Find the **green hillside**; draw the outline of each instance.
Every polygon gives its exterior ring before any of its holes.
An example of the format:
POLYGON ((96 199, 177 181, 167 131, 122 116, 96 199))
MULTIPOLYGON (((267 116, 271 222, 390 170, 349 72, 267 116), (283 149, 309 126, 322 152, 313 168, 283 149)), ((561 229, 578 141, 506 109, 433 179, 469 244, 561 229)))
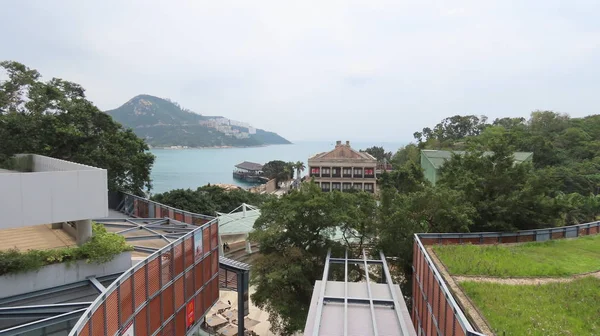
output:
POLYGON ((132 128, 135 133, 146 140, 149 145, 157 147, 180 146, 198 147, 229 146, 239 147, 278 144, 289 144, 289 141, 275 133, 257 129, 255 134, 250 134, 249 127, 221 125, 219 130, 215 124, 215 120, 224 117, 216 116, 204 116, 185 109, 175 103, 168 100, 149 95, 138 95, 116 109, 105 112, 126 127, 132 128))

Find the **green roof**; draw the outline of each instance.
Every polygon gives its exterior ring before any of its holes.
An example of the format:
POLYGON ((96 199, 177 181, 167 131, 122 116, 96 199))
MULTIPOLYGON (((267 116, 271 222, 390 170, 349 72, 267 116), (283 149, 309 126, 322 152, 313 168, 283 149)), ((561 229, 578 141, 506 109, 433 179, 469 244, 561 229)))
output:
POLYGON ((250 205, 242 204, 242 205, 229 213, 217 213, 219 229, 219 234, 221 235, 244 234, 253 231, 254 222, 257 220, 261 213, 260 209, 250 205))
MULTIPOLYGON (((435 169, 439 169, 445 162, 447 160, 451 158, 453 153, 454 154, 462 155, 466 153, 465 151, 456 151, 434 150, 421 150, 422 155, 423 155, 431 162, 435 169)), ((513 154, 515 163, 520 163, 531 160, 533 156, 533 152, 516 152, 513 154)), ((487 151, 482 155, 487 156, 494 154, 490 151, 487 151)))

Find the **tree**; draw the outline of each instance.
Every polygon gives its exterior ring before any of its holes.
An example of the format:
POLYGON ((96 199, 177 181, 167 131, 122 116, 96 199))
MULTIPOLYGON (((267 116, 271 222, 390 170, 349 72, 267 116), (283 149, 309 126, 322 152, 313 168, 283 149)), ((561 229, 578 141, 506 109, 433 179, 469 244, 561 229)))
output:
POLYGON ((413 143, 410 143, 405 146, 401 148, 392 156, 391 161, 393 167, 401 166, 409 162, 415 163, 416 164, 420 164, 420 150, 418 146, 413 143))
POLYGON ((436 125, 433 130, 429 128, 425 128, 420 132, 415 132, 413 137, 418 141, 420 146, 424 146, 428 145, 437 149, 446 148, 451 145, 456 145, 456 141, 467 137, 479 135, 489 124, 487 124, 487 116, 482 116, 478 117, 474 115, 470 115, 464 116, 457 115, 446 118, 436 125))
POLYGON ((383 188, 391 187, 401 193, 409 193, 422 190, 429 182, 425 180, 423 171, 420 165, 413 162, 408 162, 400 166, 395 166, 391 172, 383 172, 377 183, 383 188))
POLYGON ((125 129, 106 114, 101 111, 85 98, 84 89, 77 84, 60 79, 54 78, 46 82, 42 81, 39 73, 17 62, 3 61, 0 65, 7 73, 8 79, 0 82, 0 150, 0 161, 4 161, 18 153, 33 153, 107 169, 109 189, 130 192, 140 195, 151 188, 150 171, 155 157, 148 151, 148 146, 130 130, 125 129))
POLYGON ((206 185, 195 190, 187 189, 176 189, 166 192, 157 194, 152 197, 154 201, 180 209, 210 216, 216 216, 216 212, 226 213, 230 212, 244 203, 256 206, 259 206, 275 197, 268 194, 256 194, 242 189, 226 190, 218 186, 214 186, 206 185))
POLYGON ((279 160, 273 160, 275 161, 270 161, 263 165, 263 171, 264 175, 270 179, 276 179, 276 185, 279 185, 279 182, 286 181, 293 178, 293 174, 294 170, 293 166, 294 164, 290 162, 286 162, 279 160))
POLYGON ((314 283, 322 277, 327 250, 332 249, 332 255, 342 255, 349 242, 362 243, 368 241, 372 231, 371 223, 375 220, 376 210, 375 200, 367 193, 347 194, 336 192, 323 193, 314 183, 302 183, 299 189, 294 190, 280 198, 264 204, 261 209, 261 216, 255 223, 250 239, 259 243, 260 253, 254 263, 251 275, 251 285, 255 286, 256 290, 252 297, 253 302, 260 308, 268 312, 272 332, 281 335, 290 335, 304 328, 312 295, 314 283), (338 234, 342 231, 341 240, 338 234))
POLYGON ((364 150, 360 150, 360 152, 365 152, 373 156, 377 161, 382 162, 385 160, 389 161, 390 159, 391 161, 392 153, 390 152, 385 152, 385 149, 382 147, 374 146, 364 150))
POLYGON ((294 165, 293 163, 293 169, 297 170, 296 171, 296 178, 299 179, 301 178, 301 174, 306 168, 305 164, 301 161, 297 161, 294 165))
POLYGON ((395 257, 388 261, 395 280, 401 285, 403 293, 409 304, 411 295, 412 258, 414 234, 426 232, 468 232, 476 212, 475 208, 465 200, 464 195, 458 191, 426 185, 422 189, 410 193, 399 192, 392 187, 383 187, 381 194, 381 205, 378 210, 377 233, 377 246, 388 257, 395 257))

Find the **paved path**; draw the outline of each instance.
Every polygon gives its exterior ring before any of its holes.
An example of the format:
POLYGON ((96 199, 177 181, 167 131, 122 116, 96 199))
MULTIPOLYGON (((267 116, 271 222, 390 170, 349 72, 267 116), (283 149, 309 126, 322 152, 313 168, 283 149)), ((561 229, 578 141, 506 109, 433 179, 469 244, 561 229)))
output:
POLYGON ((483 282, 503 284, 514 285, 536 285, 552 283, 563 283, 570 282, 583 277, 592 276, 600 278, 600 271, 599 271, 563 277, 536 277, 502 278, 498 277, 476 276, 451 276, 455 281, 462 282, 466 281, 483 282))

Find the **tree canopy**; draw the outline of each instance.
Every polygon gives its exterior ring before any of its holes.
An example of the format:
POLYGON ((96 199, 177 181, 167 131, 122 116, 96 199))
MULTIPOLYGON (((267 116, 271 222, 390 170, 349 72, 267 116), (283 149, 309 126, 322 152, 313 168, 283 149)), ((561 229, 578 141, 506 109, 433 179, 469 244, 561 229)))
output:
POLYGON ((381 162, 385 160, 390 161, 392 156, 392 152, 386 152, 384 148, 379 146, 374 146, 368 148, 364 150, 360 150, 361 152, 365 152, 371 155, 376 159, 381 162))
POLYGON ((130 130, 124 128, 86 99, 84 90, 80 85, 57 78, 42 82, 40 73, 18 62, 4 61, 0 65, 6 72, 7 79, 0 81, 0 145, 0 162, 4 162, 15 154, 24 153, 38 154, 107 169, 109 189, 125 191, 140 194, 151 188, 150 171, 155 158, 148 150, 148 146, 130 130))
POLYGON ((265 202, 275 197, 267 194, 256 194, 242 189, 226 190, 218 186, 206 185, 195 190, 189 189, 177 189, 153 195, 152 200, 180 209, 196 213, 212 216, 216 216, 216 212, 226 213, 230 212, 244 203, 256 206, 260 206, 265 202))
POLYGON ((333 255, 343 255, 344 248, 351 246, 356 249, 368 243, 374 236, 374 223, 376 219, 376 203, 371 194, 360 192, 355 193, 323 192, 313 183, 307 182, 283 197, 265 203, 261 208, 261 216, 255 223, 250 239, 260 244, 260 253, 253 265, 251 276, 251 284, 256 288, 251 300, 259 307, 269 313, 269 318, 274 334, 290 335, 304 327, 315 281, 322 279, 326 250, 331 249, 333 255))
POLYGON ((391 157, 394 171, 382 173, 379 179, 379 207, 363 198, 363 193, 322 192, 311 183, 303 183, 301 191, 295 191, 279 200, 266 203, 251 238, 259 242, 261 255, 254 266, 252 283, 258 288, 252 299, 270 314, 274 331, 287 335, 303 328, 314 282, 320 279, 327 248, 340 254, 344 247, 354 251, 364 246, 381 251, 389 258, 390 270, 407 298, 411 296, 413 238, 415 233, 442 232, 510 231, 576 224, 597 220, 600 210, 600 197, 596 196, 600 183, 600 158, 596 156, 600 132, 600 116, 574 118, 548 111, 535 111, 530 118, 500 118, 488 124, 486 116, 458 116, 447 118, 431 129, 426 127, 418 136, 419 143, 406 145, 391 157), (463 155, 453 155, 441 168, 439 181, 434 186, 425 180, 420 164, 420 149, 435 149, 464 150, 463 155), (331 240, 334 227, 348 229, 362 239, 331 240), (514 164, 514 151, 533 151, 533 163, 514 164))
POLYGON ((293 178, 294 170, 299 168, 295 163, 291 162, 287 162, 279 160, 270 161, 263 165, 263 172, 266 177, 270 179, 275 179, 278 186, 279 182, 286 181, 293 178))

